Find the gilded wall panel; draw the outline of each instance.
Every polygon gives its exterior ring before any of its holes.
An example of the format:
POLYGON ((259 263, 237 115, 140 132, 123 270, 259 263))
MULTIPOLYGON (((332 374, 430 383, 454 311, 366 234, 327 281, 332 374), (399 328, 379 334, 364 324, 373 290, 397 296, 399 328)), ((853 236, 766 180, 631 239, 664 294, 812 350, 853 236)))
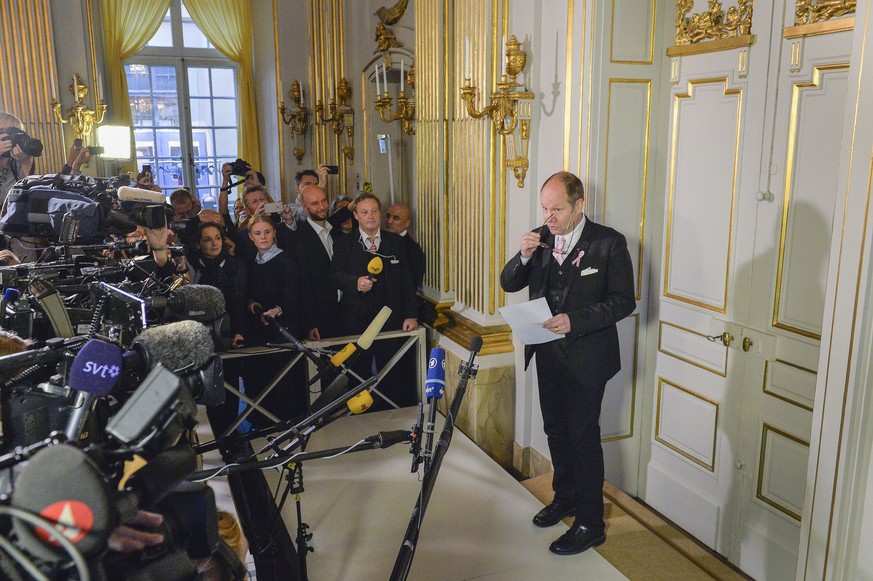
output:
POLYGON ((709 471, 714 473, 719 414, 719 403, 703 396, 693 390, 659 378, 657 393, 655 425, 655 440, 677 454, 688 459, 709 471))
POLYGON ((641 2, 634 0, 612 0, 612 9, 610 44, 610 62, 618 64, 652 64, 654 51, 655 29, 655 14, 656 10, 655 1, 641 2))
POLYGON ((816 67, 811 81, 794 83, 791 100, 788 145, 786 154, 782 220, 774 296, 773 327, 820 340, 834 205, 836 200, 840 150, 842 139, 842 124, 832 122, 834 114, 843 110, 848 87, 848 63, 816 67))
POLYGON ((52 25, 48 0, 20 0, 0 3, 0 80, 0 110, 14 114, 23 121, 25 131, 42 141, 44 145, 43 155, 37 162, 37 171, 51 171, 62 166, 66 157, 61 124, 54 118, 51 108, 52 95, 57 96, 64 103, 69 104, 73 97, 63 86, 59 88, 54 80, 57 76, 52 25))
POLYGON ((795 436, 764 423, 762 429, 756 498, 773 508, 799 522, 803 506, 809 448, 809 443, 795 436))
POLYGON ((738 173, 740 128, 742 123, 742 90, 729 88, 725 78, 690 81, 687 92, 674 95, 669 173, 668 209, 664 274, 664 296, 720 313, 726 313, 732 242, 734 210, 738 173))

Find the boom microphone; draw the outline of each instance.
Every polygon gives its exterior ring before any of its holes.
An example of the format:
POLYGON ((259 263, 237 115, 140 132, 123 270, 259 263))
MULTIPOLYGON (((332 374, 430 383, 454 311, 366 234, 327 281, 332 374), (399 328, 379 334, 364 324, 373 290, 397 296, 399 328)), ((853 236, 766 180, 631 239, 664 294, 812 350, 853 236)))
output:
MULTIPOLYGON (((324 408, 329 404, 343 396, 347 391, 349 380, 347 374, 339 374, 331 384, 322 391, 321 395, 312 402, 311 407, 312 412, 316 413, 324 408)), ((364 391, 345 402, 352 414, 358 414, 364 412, 372 406, 373 400, 369 391, 364 391)))
POLYGON ((164 205, 168 202, 166 196, 161 193, 128 186, 120 186, 117 191, 119 200, 126 201, 150 204, 157 204, 164 205))
POLYGON ((194 321, 179 321, 179 322, 147 328, 135 338, 132 345, 136 355, 131 352, 125 354, 126 363, 139 356, 147 369, 151 369, 158 363, 176 373, 197 369, 209 362, 213 354, 211 336, 208 329, 201 323, 194 321))
POLYGON ((179 287, 167 296, 159 295, 145 299, 147 306, 159 309, 168 307, 182 316, 186 319, 203 322, 208 322, 222 317, 226 310, 226 304, 223 295, 220 290, 210 285, 191 284, 179 287))

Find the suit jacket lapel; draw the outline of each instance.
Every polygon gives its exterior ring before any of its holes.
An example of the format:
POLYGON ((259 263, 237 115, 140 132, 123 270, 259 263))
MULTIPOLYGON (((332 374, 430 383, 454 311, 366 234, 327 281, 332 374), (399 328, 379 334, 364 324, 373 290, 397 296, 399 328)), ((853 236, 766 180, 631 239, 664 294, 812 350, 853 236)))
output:
POLYGON ((573 248, 566 256, 564 263, 568 269, 572 269, 573 273, 569 275, 569 279, 565 285, 561 302, 562 308, 571 288, 577 281, 580 277, 576 275, 576 271, 581 270, 581 258, 587 254, 592 232, 591 220, 586 217, 586 222, 581 233, 579 241, 575 244, 573 248), (580 255, 580 260, 578 264, 572 262, 580 255))

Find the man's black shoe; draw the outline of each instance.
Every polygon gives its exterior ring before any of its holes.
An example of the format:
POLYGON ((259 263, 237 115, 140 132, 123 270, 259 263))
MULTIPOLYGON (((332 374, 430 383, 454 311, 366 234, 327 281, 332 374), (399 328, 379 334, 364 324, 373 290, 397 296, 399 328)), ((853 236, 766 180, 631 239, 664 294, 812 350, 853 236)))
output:
POLYGON ((570 503, 565 501, 555 500, 540 511, 533 517, 532 523, 539 527, 550 527, 556 524, 566 517, 573 513, 575 506, 570 503))
POLYGON ((600 529, 596 529, 574 524, 570 529, 550 545, 550 551, 559 555, 572 555, 581 553, 590 548, 602 545, 606 539, 605 531, 600 529))

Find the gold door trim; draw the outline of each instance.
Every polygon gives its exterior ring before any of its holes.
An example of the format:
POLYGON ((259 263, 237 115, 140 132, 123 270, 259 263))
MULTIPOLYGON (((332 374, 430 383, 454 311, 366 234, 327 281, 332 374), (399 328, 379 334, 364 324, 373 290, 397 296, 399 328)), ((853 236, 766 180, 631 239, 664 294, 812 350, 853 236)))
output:
POLYGON ((659 376, 658 381, 655 424, 654 439, 671 450, 704 468, 708 471, 714 473, 715 471, 717 438, 720 410, 720 404, 689 389, 667 380, 659 376), (713 431, 712 454, 712 462, 708 463, 704 460, 695 456, 662 438, 660 434, 661 422, 662 394, 664 384, 668 385, 703 401, 710 404, 715 407, 715 423, 713 431))
POLYGON ((670 154, 669 163, 669 178, 668 209, 663 292, 664 297, 669 298, 723 314, 726 314, 731 259, 732 255, 732 241, 736 192, 743 105, 743 89, 729 89, 728 77, 694 79, 689 81, 686 92, 674 95, 672 118, 670 154), (733 157, 733 174, 731 178, 731 192, 729 228, 725 269, 725 285, 722 305, 715 305, 673 293, 669 291, 670 275, 670 260, 672 245, 672 234, 677 158, 679 123, 679 110, 682 100, 694 98, 694 89, 697 85, 720 84, 724 86, 723 96, 737 96, 737 114, 735 132, 735 143, 733 157))
POLYGON ((698 331, 662 320, 663 321, 659 321, 658 342, 658 351, 663 353, 676 359, 717 375, 721 377, 726 377, 727 362, 728 354, 727 347, 724 348, 724 369, 722 370, 708 367, 700 363, 681 356, 664 348, 662 344, 662 331, 664 326, 669 326, 698 336, 702 338, 706 339, 707 335, 698 331))
POLYGON ((766 496, 763 491, 763 480, 764 466, 767 448, 767 436, 769 431, 784 438, 809 448, 809 442, 805 441, 800 438, 779 429, 765 422, 762 427, 757 480, 756 498, 771 507, 799 522, 801 521, 801 515, 787 507, 766 496))
MULTIPOLYGON (((813 407, 802 403, 789 397, 768 390, 769 365, 770 361, 765 361, 763 379, 762 392, 767 395, 785 402, 807 411, 813 412, 813 407)), ((776 358, 775 362, 815 375, 817 375, 816 371, 776 358)))
POLYGON ((631 413, 629 433, 602 439, 602 443, 614 442, 626 439, 632 439, 634 436, 635 419, 637 386, 637 377, 639 346, 640 318, 639 313, 634 313, 628 318, 635 318, 635 331, 632 378, 631 389, 631 413))
POLYGON ((855 16, 827 21, 818 22, 811 24, 783 28, 783 38, 790 39, 827 34, 854 30, 855 16))
POLYGON ((613 47, 614 43, 612 42, 615 20, 615 0, 612 0, 611 20, 610 31, 610 63, 615 64, 644 65, 649 65, 653 64, 653 60, 655 41, 655 24, 657 20, 656 4, 655 0, 651 0, 651 13, 649 37, 649 54, 647 60, 615 60, 613 57, 613 47))
POLYGON ((780 303, 782 291, 788 222, 793 184, 793 172, 796 160, 798 119, 798 114, 801 92, 806 89, 819 87, 825 73, 830 72, 848 70, 849 63, 819 65, 814 68, 812 81, 795 82, 793 86, 790 109, 789 130, 784 183, 782 216, 777 265, 772 318, 771 325, 776 328, 820 341, 821 334, 780 321, 780 303))
POLYGON ((752 46, 756 41, 756 35, 746 35, 741 37, 721 39, 697 44, 672 46, 666 50, 666 56, 671 57, 705 54, 713 52, 717 52, 752 46))

